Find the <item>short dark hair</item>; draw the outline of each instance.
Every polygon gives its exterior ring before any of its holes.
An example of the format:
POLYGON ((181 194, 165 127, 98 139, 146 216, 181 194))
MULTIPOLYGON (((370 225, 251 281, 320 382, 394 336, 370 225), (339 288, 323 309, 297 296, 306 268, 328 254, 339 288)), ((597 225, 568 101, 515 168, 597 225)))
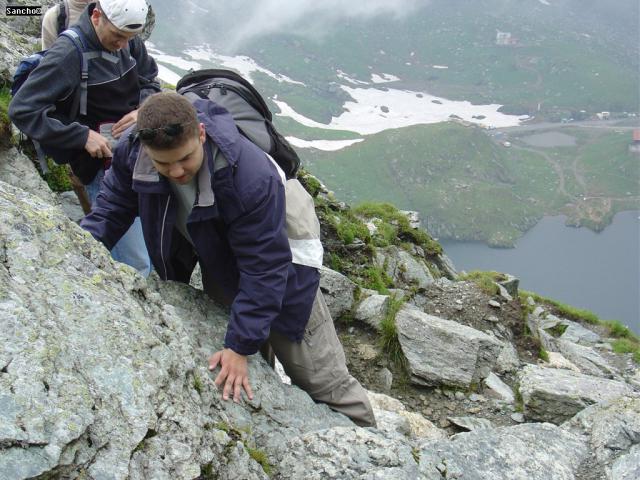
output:
POLYGON ((161 92, 151 96, 144 101, 138 112, 137 125, 138 135, 142 144, 153 149, 167 150, 181 146, 192 137, 199 134, 197 111, 186 98, 174 92, 161 92))

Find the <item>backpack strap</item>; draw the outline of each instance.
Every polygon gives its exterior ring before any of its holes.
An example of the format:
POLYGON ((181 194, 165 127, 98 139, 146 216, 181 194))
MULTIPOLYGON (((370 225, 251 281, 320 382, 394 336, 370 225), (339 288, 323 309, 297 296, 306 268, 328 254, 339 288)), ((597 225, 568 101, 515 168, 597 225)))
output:
POLYGON ((57 30, 58 35, 68 28, 69 18, 68 14, 69 10, 67 0, 61 0, 58 4, 57 30))
POLYGON ((87 51, 81 33, 74 28, 70 28, 59 34, 66 37, 71 41, 79 55, 81 63, 81 71, 80 96, 75 99, 72 108, 72 112, 78 112, 79 115, 86 116, 87 112, 88 67, 89 61, 95 58, 103 58, 113 63, 118 63, 119 58, 105 51, 87 51))

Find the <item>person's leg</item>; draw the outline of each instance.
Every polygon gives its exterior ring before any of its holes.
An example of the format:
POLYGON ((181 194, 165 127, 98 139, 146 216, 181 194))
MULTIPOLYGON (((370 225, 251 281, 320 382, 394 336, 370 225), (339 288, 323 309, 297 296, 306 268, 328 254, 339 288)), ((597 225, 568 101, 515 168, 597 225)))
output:
MULTIPOLYGON (((143 236, 141 224, 139 217, 137 217, 129 229, 111 250, 112 258, 117 261, 129 265, 138 271, 142 275, 146 277, 150 274, 152 267, 151 261, 147 251, 143 236)), ((100 190, 100 186, 105 173, 104 170, 100 169, 91 183, 85 186, 92 205, 95 200, 100 190)))
POLYGON ((315 401, 325 403, 331 408, 348 416, 359 426, 376 426, 375 418, 365 390, 356 379, 349 374, 343 350, 335 331, 331 315, 320 291, 318 290, 303 341, 299 343, 293 342, 283 335, 272 330, 269 338, 269 342, 292 382, 307 392, 315 401))
POLYGON ((144 240, 140 218, 136 217, 132 225, 120 240, 116 244, 111 251, 113 259, 131 266, 137 270, 142 276, 147 277, 151 273, 152 267, 150 258, 144 240))

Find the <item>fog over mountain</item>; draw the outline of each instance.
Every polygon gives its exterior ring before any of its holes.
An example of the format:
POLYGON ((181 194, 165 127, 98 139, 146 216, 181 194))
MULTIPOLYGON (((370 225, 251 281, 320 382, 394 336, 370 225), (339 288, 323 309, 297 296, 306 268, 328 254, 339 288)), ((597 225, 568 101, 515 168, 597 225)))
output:
MULTIPOLYGON (((265 35, 282 32, 309 37, 320 37, 330 34, 331 27, 338 21, 352 19, 365 20, 376 17, 384 16, 394 19, 403 18, 428 5, 432 0, 354 0, 347 2, 340 0, 328 0, 321 2, 309 0, 239 0, 231 4, 214 0, 205 0, 197 2, 185 2, 180 11, 175 11, 175 4, 156 0, 153 4, 161 9, 167 8, 171 9, 171 15, 175 17, 179 25, 187 26, 191 24, 195 14, 209 17, 218 38, 224 37, 228 47, 237 48, 249 41, 265 35)), ((211 30, 205 35, 210 38, 211 30)))
POLYGON ((340 19, 356 18, 360 20, 382 15, 398 18, 403 17, 428 4, 430 0, 360 0, 345 2, 341 0, 328 0, 321 2, 313 0, 250 0, 245 2, 252 10, 249 20, 245 22, 233 33, 232 42, 238 44, 251 38, 292 28, 298 34, 306 32, 316 35, 328 32, 330 25, 340 19), (300 25, 305 25, 301 30, 300 25))

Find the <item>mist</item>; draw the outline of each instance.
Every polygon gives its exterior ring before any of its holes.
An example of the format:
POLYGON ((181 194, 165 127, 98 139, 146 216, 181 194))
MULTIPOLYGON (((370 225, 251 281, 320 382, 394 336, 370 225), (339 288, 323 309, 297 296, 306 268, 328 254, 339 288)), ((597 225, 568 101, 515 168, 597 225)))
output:
POLYGON ((191 6, 202 12, 207 11, 213 20, 218 37, 224 37, 227 49, 234 50, 249 42, 266 35, 282 32, 307 37, 321 37, 331 34, 332 26, 339 22, 353 19, 361 21, 377 17, 385 16, 392 20, 400 19, 412 14, 417 10, 429 4, 431 0, 327 0, 320 2, 313 0, 239 0, 230 5, 218 0, 205 0, 191 6))

